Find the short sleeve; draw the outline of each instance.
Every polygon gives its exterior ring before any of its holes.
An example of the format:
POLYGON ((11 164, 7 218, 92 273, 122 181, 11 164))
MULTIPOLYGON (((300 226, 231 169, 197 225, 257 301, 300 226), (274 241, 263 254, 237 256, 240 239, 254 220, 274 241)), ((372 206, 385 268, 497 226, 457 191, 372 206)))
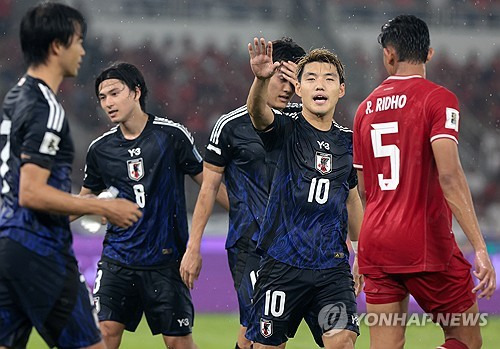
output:
POLYGON ((224 124, 225 118, 221 116, 212 129, 206 148, 204 159, 206 162, 219 167, 225 167, 230 161, 231 157, 232 147, 231 140, 229 136, 231 130, 228 124, 224 124))
MULTIPOLYGON (((278 111, 273 109, 274 115, 274 120, 272 124, 268 126, 265 130, 256 130, 264 145, 265 151, 270 151, 276 148, 281 146, 285 137, 286 131, 291 131, 291 127, 286 127, 291 125, 294 121, 292 120, 294 116, 291 114, 283 114, 278 111)), ((291 132, 288 133, 291 134, 291 132)))
POLYGON ((448 138, 458 143, 458 136, 460 116, 457 97, 450 91, 442 87, 440 87, 432 92, 427 99, 426 108, 427 117, 430 124, 430 142, 442 138, 448 138))
POLYGON ((364 114, 362 111, 364 109, 361 104, 358 108, 355 117, 354 121, 353 134, 353 167, 358 170, 363 170, 362 148, 362 144, 361 139, 362 141, 361 128, 361 119, 364 114))
POLYGON ((90 146, 88 150, 86 158, 86 162, 84 171, 84 175, 83 186, 89 189, 94 192, 99 192, 107 188, 100 173, 98 169, 99 168, 96 157, 95 150, 94 146, 90 146))
POLYGON ((26 155, 22 157, 22 163, 34 163, 50 170, 58 153, 63 132, 67 131, 67 127, 64 110, 48 87, 40 83, 39 87, 44 97, 39 98, 31 110, 23 126, 21 146, 21 153, 26 155))
POLYGON ((177 162, 180 167, 185 174, 191 175, 195 175, 203 171, 203 167, 202 162, 203 160, 195 144, 192 136, 189 132, 182 124, 179 128, 174 131, 176 136, 175 145, 176 148, 177 162))
POLYGON ((358 184, 358 180, 356 168, 353 167, 349 175, 348 180, 349 189, 351 189, 355 188, 358 184))

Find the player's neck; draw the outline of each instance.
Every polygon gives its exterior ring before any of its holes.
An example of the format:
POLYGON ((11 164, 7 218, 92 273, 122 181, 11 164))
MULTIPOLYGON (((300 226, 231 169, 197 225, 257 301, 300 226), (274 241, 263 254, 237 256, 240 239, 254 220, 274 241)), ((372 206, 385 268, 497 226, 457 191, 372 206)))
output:
POLYGON ((426 74, 425 64, 415 64, 404 62, 398 62, 397 66, 395 66, 395 71, 392 75, 404 76, 419 75, 425 78, 426 74))
POLYGON ((27 71, 27 74, 32 77, 39 79, 43 81, 47 84, 54 94, 57 94, 60 85, 64 77, 59 69, 51 65, 41 64, 37 66, 30 66, 27 71))
POLYGON ((331 128, 333 120, 334 110, 330 113, 323 115, 317 115, 313 113, 305 108, 304 108, 302 113, 307 122, 313 126, 315 128, 322 131, 329 131, 331 128))
POLYGON ((132 112, 132 115, 125 121, 120 123, 120 128, 125 139, 131 140, 137 138, 142 132, 146 126, 148 119, 148 115, 140 109, 138 111, 132 112))

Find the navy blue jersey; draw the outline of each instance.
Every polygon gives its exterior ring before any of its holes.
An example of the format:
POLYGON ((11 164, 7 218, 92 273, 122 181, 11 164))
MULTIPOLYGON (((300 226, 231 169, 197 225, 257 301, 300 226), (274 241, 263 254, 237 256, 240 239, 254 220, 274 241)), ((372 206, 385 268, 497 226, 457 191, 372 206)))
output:
POLYGON ((48 181, 49 185, 66 192, 71 191, 71 170, 74 148, 64 110, 49 87, 41 80, 26 75, 9 91, 4 100, 0 130, 0 165, 2 208, 0 215, 0 237, 7 237, 18 242, 27 248, 43 256, 55 255, 60 253, 72 255, 71 244, 72 240, 68 217, 66 216, 37 211, 18 206, 20 167, 27 163, 32 163, 51 171, 48 181))
POLYGON ((357 177, 352 165, 352 132, 334 123, 329 131, 322 131, 315 128, 306 121, 300 112, 288 117, 275 112, 275 119, 270 130, 266 132, 259 132, 268 152, 279 152, 278 161, 273 180, 268 204, 257 247, 273 258, 287 264, 304 269, 328 269, 348 261, 348 251, 345 241, 347 234, 347 214, 346 201, 350 190, 357 185, 357 177))
MULTIPOLYGON (((230 203, 228 235, 226 241, 226 248, 232 248, 240 238, 244 236, 257 240, 267 201, 271 182, 277 158, 276 153, 266 153, 261 139, 256 132, 251 121, 246 105, 226 114, 221 116, 215 124, 212 130, 205 154, 205 162, 220 167, 225 167, 224 174, 224 179, 230 203)), ((285 110, 287 113, 301 111, 302 104, 290 103, 285 110)))
POLYGON ((184 126, 167 119, 149 115, 148 121, 143 131, 136 139, 130 140, 125 139, 118 125, 91 143, 87 154, 84 187, 96 193, 112 186, 119 190, 119 197, 136 202, 142 210, 143 215, 139 221, 126 230, 109 224, 105 238, 102 255, 103 259, 131 267, 152 267, 165 265, 178 260, 184 253, 188 237, 188 228, 185 198, 184 175, 196 175, 202 171, 202 159, 197 150, 192 136, 184 126))
POLYGON ((206 150, 204 161, 219 167, 225 167, 224 174, 224 179, 230 203, 229 218, 229 226, 226 244, 226 248, 231 248, 242 236, 257 239, 267 200, 270 183, 268 173, 269 169, 266 160, 266 154, 262 141, 255 131, 246 107, 246 105, 220 117, 213 127, 206 150))

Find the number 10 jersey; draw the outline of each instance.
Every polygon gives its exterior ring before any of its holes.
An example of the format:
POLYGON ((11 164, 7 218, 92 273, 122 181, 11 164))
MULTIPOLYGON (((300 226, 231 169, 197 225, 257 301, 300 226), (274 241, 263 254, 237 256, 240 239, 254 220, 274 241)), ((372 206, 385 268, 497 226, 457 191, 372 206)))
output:
POLYGON ((258 243, 258 248, 280 262, 304 269, 328 269, 347 262, 349 253, 345 243, 347 234, 347 213, 346 202, 350 189, 357 186, 357 177, 352 165, 352 132, 334 123, 328 131, 318 130, 306 121, 301 113, 295 113, 288 117, 276 111, 271 131, 259 132, 268 153, 278 153, 278 160, 271 186, 271 190, 258 243))

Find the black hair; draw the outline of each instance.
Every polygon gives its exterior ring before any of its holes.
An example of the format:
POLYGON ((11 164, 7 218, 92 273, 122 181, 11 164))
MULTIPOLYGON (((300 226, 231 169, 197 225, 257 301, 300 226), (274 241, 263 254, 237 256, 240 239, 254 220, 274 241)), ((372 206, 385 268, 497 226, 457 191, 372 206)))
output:
POLYGON ((422 63, 426 63, 430 45, 430 36, 427 24, 423 20, 412 15, 400 15, 392 19, 382 26, 381 31, 378 37, 378 41, 383 47, 392 46, 396 51, 399 62, 422 63))
POLYGON ((273 46, 273 50, 272 54, 273 62, 284 61, 292 61, 296 63, 303 57, 306 53, 302 47, 301 47, 290 38, 288 37, 283 37, 282 39, 276 40, 272 42, 273 46))
POLYGON ((141 96, 139 100, 142 111, 146 112, 146 101, 148 90, 143 76, 137 67, 129 63, 122 62, 120 63, 115 63, 101 72, 95 81, 95 92, 97 97, 99 97, 99 87, 102 82, 109 79, 117 79, 121 81, 134 93, 138 87, 141 92, 141 96))
POLYGON ((301 81, 302 75, 306 64, 313 63, 313 62, 328 63, 334 65, 336 68, 339 76, 339 80, 340 84, 345 83, 345 71, 344 66, 336 54, 324 48, 320 48, 312 50, 297 63, 297 77, 298 81, 301 81))
POLYGON ((66 47, 70 47, 72 39, 75 34, 81 34, 83 38, 87 29, 84 17, 78 10, 63 4, 49 2, 45 2, 31 8, 24 16, 21 22, 20 29, 20 36, 21 46, 25 62, 29 66, 36 66, 45 63, 49 54, 49 48, 53 41, 58 41, 66 47))

